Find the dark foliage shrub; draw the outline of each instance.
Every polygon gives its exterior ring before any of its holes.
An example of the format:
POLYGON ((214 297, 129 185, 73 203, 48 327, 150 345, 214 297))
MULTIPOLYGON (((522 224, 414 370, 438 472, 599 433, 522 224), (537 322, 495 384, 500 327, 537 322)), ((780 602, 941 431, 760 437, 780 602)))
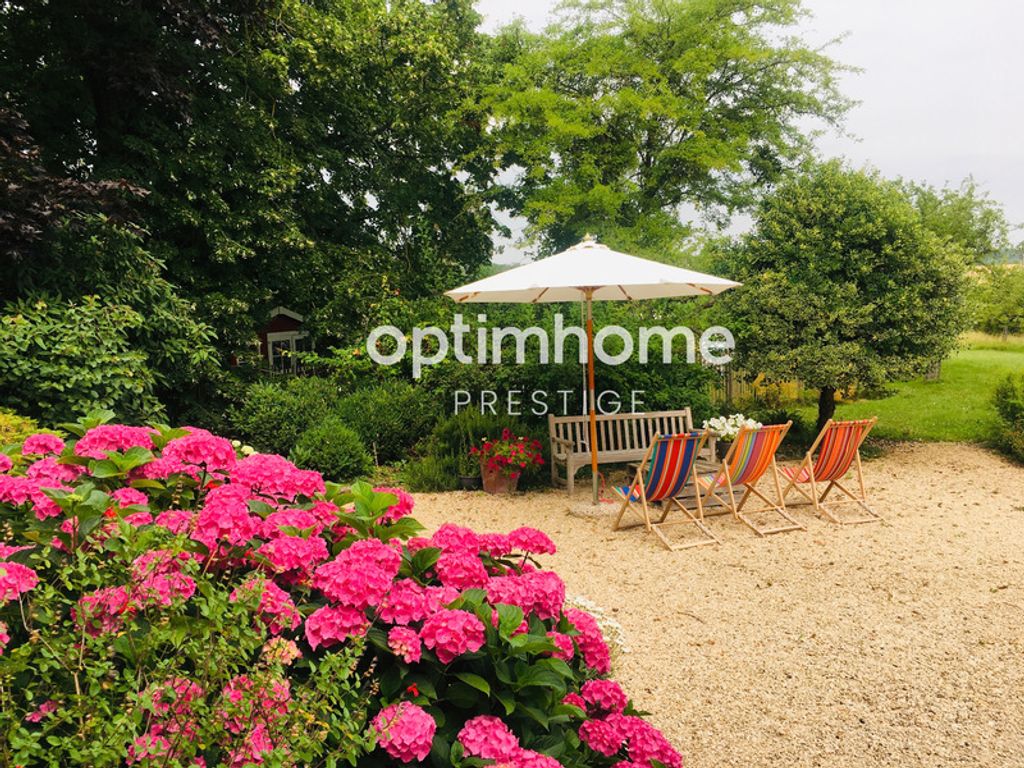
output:
POLYGON ((993 399, 994 404, 1000 423, 997 435, 997 443, 1007 454, 1024 463, 1024 374, 1010 374, 997 386, 993 399))
POLYGON ((329 417, 302 433, 292 450, 291 459, 299 466, 305 469, 311 469, 342 481, 349 481, 367 474, 372 466, 372 461, 357 433, 348 427, 338 417, 329 417))
POLYGON ((330 416, 340 400, 336 385, 329 379, 313 377, 294 377, 282 382, 257 382, 249 387, 243 403, 231 412, 230 421, 237 436, 262 451, 287 454, 294 448, 300 437, 306 430, 330 416))
POLYGON ((356 432, 378 463, 394 462, 406 458, 415 444, 431 431, 441 413, 440 404, 424 388, 401 381, 395 381, 357 391, 343 398, 338 404, 335 413, 342 421, 356 432))

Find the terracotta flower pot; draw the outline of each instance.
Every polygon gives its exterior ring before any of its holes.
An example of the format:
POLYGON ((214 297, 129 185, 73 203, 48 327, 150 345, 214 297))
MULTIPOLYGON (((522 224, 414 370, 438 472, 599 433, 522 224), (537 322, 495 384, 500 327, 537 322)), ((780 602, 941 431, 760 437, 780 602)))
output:
POLYGON ((519 475, 512 477, 505 474, 499 469, 490 469, 483 462, 481 465, 481 473, 484 491, 491 494, 510 494, 515 492, 518 484, 519 475))

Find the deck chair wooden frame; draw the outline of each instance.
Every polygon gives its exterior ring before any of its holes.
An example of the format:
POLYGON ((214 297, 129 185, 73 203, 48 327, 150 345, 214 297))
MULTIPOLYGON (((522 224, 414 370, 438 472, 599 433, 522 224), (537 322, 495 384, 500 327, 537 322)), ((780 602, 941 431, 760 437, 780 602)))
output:
POLYGON ((742 427, 716 472, 699 478, 704 494, 702 507, 717 502, 731 511, 734 517, 762 537, 806 528, 787 512, 775 457, 777 450, 792 424, 790 420, 784 424, 764 426, 758 428, 742 427), (770 527, 760 526, 752 516, 769 511, 782 517, 786 522, 780 526, 770 527), (769 473, 775 489, 775 501, 757 488, 758 483, 769 473), (754 497, 763 502, 763 506, 756 509, 746 508, 747 502, 754 497), (741 498, 737 501, 735 487, 741 485, 746 486, 741 498), (724 487, 727 497, 719 495, 724 487))
POLYGON ((612 530, 642 525, 649 531, 653 531, 664 546, 672 551, 704 545, 720 543, 703 522, 703 511, 697 486, 696 461, 709 435, 705 431, 668 435, 659 435, 652 441, 635 473, 633 480, 629 485, 612 488, 623 501, 612 530), (702 536, 699 540, 673 544, 661 529, 677 524, 693 525, 702 536), (696 510, 687 508, 679 498, 688 484, 693 485, 696 510), (683 513, 685 521, 665 523, 668 512, 676 507, 683 513), (661 515, 656 524, 651 520, 651 504, 662 503, 661 515), (623 527, 622 520, 628 510, 639 518, 639 522, 623 527))
POLYGON ((798 467, 783 468, 782 472, 789 481, 783 492, 784 500, 792 491, 797 493, 813 506, 816 514, 840 525, 852 525, 882 521, 884 518, 868 506, 859 448, 877 422, 877 416, 866 420, 840 421, 828 420, 798 467), (864 515, 854 518, 843 518, 837 511, 840 506, 856 505, 864 515), (856 489, 850 489, 844 484, 851 471, 855 475, 856 489), (843 495, 839 498, 825 502, 834 489, 843 495), (814 452, 818 450, 818 459, 814 459, 814 452), (810 492, 803 486, 809 486, 810 492))

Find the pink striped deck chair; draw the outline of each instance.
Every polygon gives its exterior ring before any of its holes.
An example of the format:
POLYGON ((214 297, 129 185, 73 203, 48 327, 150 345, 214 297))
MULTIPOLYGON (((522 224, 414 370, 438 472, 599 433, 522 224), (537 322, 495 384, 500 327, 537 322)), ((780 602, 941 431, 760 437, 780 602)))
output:
POLYGON ((733 513, 734 517, 748 526, 760 537, 795 530, 806 530, 804 526, 788 514, 786 510, 775 457, 778 448, 792 424, 791 420, 784 424, 741 429, 716 472, 699 478, 700 485, 705 489, 703 501, 704 506, 714 502, 724 505, 733 513), (771 513, 781 516, 787 522, 777 527, 765 527, 759 524, 753 515, 771 513), (775 488, 775 501, 756 488, 758 484, 769 472, 775 488), (754 495, 766 505, 757 509, 746 509, 745 505, 754 495), (739 485, 745 486, 745 490, 737 503, 735 489, 739 485), (727 499, 718 494, 723 488, 727 494, 727 499))
POLYGON ((855 524, 879 521, 884 519, 868 506, 859 450, 866 437, 877 422, 877 418, 840 422, 829 420, 799 466, 780 469, 789 482, 783 493, 784 499, 794 490, 813 505, 816 513, 838 524, 855 524), (840 505, 856 504, 866 515, 852 519, 840 517, 836 509, 840 505), (851 490, 842 483, 851 471, 855 473, 858 493, 851 490), (838 500, 824 502, 834 488, 845 495, 838 500), (818 453, 817 460, 813 458, 816 449, 818 453), (810 493, 804 488, 810 485, 810 493))
POLYGON ((696 461, 707 439, 707 433, 702 431, 658 436, 653 440, 636 472, 633 482, 629 485, 614 487, 613 491, 624 501, 612 529, 617 530, 626 526, 620 525, 627 510, 640 518, 633 526, 643 524, 648 531, 653 530, 664 545, 671 550, 719 542, 704 525, 699 491, 694 493, 697 505, 695 512, 685 507, 679 499, 688 484, 692 484, 696 490, 696 461), (686 524, 692 524, 702 535, 699 540, 673 545, 660 529, 671 507, 678 507, 686 516, 686 524), (651 522, 650 504, 662 504, 662 514, 657 524, 651 522))

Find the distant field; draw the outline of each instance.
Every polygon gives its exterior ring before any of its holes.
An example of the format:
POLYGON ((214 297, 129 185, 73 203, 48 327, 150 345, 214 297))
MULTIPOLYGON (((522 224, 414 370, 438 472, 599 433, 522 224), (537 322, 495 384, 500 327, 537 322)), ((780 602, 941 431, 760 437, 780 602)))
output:
MULTIPOLYGON (((873 434, 883 438, 937 441, 965 441, 982 442, 991 438, 995 420, 991 399, 993 391, 998 382, 1010 372, 1024 372, 1024 337, 1011 337, 1005 342, 996 337, 972 333, 965 340, 966 348, 943 363, 940 380, 936 382, 917 380, 894 385, 890 396, 878 399, 865 399, 839 404, 836 418, 863 418, 877 415, 880 421, 873 434)), ((813 424, 816 413, 814 407, 803 407, 800 412, 813 424)))

